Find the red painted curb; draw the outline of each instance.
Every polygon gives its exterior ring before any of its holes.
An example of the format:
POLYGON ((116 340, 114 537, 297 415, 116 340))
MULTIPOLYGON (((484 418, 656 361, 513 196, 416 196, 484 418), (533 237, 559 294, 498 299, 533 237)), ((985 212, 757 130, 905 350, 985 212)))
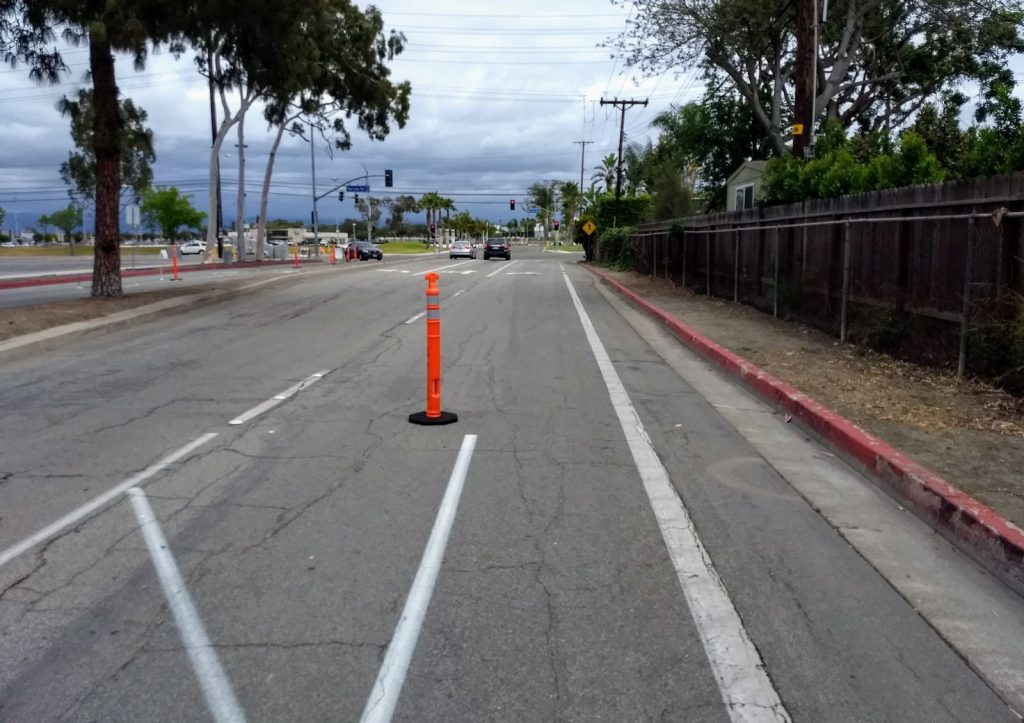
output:
POLYGON ((941 533, 959 543, 974 557, 1019 593, 1024 595, 1024 531, 984 504, 960 490, 922 465, 786 383, 704 336, 601 271, 584 263, 585 267, 638 307, 664 323, 672 333, 687 345, 741 381, 771 403, 800 421, 835 448, 874 474, 893 495, 904 501, 921 517, 941 533))
MULTIPOLYGON (((4 281, 0 281, 0 290, 70 283, 75 283, 92 280, 92 272, 79 274, 45 277, 19 278, 4 281)), ((241 268, 259 268, 271 266, 277 266, 294 265, 294 260, 273 260, 260 262, 249 261, 226 264, 202 264, 178 267, 179 274, 194 271, 223 271, 241 268)), ((135 270, 121 268, 122 278, 163 274, 168 276, 171 272, 171 264, 169 259, 166 267, 162 266, 155 268, 135 270)), ((323 263, 322 259, 300 259, 300 264, 323 263)))

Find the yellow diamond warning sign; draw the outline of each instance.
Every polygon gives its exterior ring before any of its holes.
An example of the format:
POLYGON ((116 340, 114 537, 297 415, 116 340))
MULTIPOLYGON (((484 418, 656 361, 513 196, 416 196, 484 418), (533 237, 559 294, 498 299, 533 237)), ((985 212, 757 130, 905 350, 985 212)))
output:
POLYGON ((583 224, 582 229, 588 236, 593 234, 596 229, 595 224, 591 221, 588 220, 583 224))

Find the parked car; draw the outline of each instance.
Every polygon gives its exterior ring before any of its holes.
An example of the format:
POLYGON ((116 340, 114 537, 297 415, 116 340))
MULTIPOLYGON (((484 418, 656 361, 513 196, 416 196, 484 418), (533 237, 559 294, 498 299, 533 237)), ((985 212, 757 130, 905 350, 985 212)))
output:
POLYGON ((503 239, 489 239, 484 246, 484 260, 488 260, 493 256, 499 256, 509 260, 511 256, 510 251, 510 246, 507 240, 503 239))
POLYGON ((358 260, 367 260, 372 259, 383 260, 383 252, 374 244, 367 241, 356 241, 355 246, 358 260))
POLYGON ((472 243, 467 240, 458 240, 452 243, 450 250, 450 258, 453 259, 457 257, 465 257, 471 259, 476 259, 476 251, 472 243))
POLYGON ((183 244, 179 245, 179 253, 182 255, 198 254, 205 253, 206 249, 206 243, 202 241, 194 240, 192 241, 188 241, 183 244))

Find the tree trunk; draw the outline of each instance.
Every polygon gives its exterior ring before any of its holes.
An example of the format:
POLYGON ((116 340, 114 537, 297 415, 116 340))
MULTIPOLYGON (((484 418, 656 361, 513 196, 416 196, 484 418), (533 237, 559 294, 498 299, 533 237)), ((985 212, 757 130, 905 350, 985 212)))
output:
POLYGON ((89 51, 90 69, 93 81, 94 105, 94 151, 96 159, 96 231, 91 296, 119 297, 123 295, 120 266, 119 231, 120 160, 120 139, 122 122, 119 112, 114 62, 109 41, 91 34, 89 51))
POLYGON ((270 151, 263 182, 256 240, 256 260, 262 260, 265 246, 270 184, 277 151, 282 140, 287 121, 283 121, 278 127, 277 133, 274 142, 270 151))
MULTIPOLYGON (((246 254, 244 230, 245 224, 245 173, 244 112, 240 112, 238 123, 238 183, 236 209, 236 248, 238 256, 237 261, 246 261, 246 254)), ((240 100, 244 103, 245 92, 240 89, 240 100)))

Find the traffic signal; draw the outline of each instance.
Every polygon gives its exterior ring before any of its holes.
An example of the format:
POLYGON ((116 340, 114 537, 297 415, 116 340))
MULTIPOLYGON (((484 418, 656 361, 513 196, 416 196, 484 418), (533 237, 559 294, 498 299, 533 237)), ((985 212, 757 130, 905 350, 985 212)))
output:
POLYGON ((385 187, 393 187, 393 171, 387 168, 384 172, 385 187))
POLYGON ((345 201, 344 200, 344 191, 338 193, 338 200, 341 202, 345 201))
POLYGON ((509 202, 509 204, 510 210, 514 211, 515 209, 516 202, 513 198, 509 202))
POLYGON ((359 200, 359 196, 357 192, 355 195, 354 193, 354 201, 358 206, 359 200))
POLYGON ((555 231, 559 230, 560 224, 559 219, 558 221, 557 219, 553 221, 553 226, 555 231))
POLYGON ((435 224, 431 223, 430 226, 430 230, 431 234, 434 234, 435 232, 435 224))

